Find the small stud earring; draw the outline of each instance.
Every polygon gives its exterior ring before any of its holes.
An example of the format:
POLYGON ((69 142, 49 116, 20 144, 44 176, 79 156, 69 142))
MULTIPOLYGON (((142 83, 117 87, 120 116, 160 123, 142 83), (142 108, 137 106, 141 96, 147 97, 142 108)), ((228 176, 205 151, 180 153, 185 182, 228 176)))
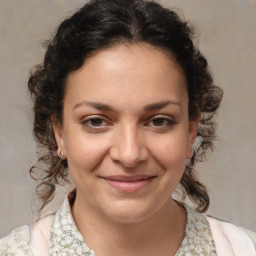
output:
POLYGON ((61 158, 63 161, 64 159, 64 153, 62 151, 60 152, 61 158))

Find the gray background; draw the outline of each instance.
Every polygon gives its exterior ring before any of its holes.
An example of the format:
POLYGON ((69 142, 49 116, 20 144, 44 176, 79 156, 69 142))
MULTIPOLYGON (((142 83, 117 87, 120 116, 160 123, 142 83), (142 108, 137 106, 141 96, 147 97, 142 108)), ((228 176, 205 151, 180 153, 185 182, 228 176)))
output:
MULTIPOLYGON (((219 138, 214 152, 207 163, 198 165, 201 178, 208 186, 211 198, 211 205, 208 213, 251 229, 256 230, 256 206, 255 202, 256 190, 255 182, 256 178, 256 138, 255 134, 256 122, 256 117, 255 113, 256 103, 255 97, 256 93, 256 35, 255 31, 256 19, 256 0, 162 0, 162 4, 175 6, 186 19, 191 20, 200 36, 199 45, 201 50, 207 57, 215 79, 215 83, 223 88, 225 93, 224 99, 218 115, 219 127, 219 138)), ((42 61, 44 50, 40 45, 42 39, 49 38, 60 21, 71 14, 86 1, 79 0, 0 0, 0 90, 0 201, 0 237, 6 235, 12 228, 27 223, 31 223, 36 216, 36 206, 37 202, 34 190, 35 185, 28 173, 29 167, 36 161, 35 150, 35 144, 31 133, 32 127, 31 104, 26 85, 30 69, 36 64, 42 61)), ((60 190, 51 210, 56 209, 63 196, 64 191, 60 190)))

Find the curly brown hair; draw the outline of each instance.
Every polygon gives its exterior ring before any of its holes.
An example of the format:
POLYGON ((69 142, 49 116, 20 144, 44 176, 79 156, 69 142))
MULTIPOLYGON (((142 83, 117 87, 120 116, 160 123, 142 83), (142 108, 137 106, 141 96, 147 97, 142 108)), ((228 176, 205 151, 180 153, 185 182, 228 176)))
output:
POLYGON ((40 210, 53 199, 56 185, 68 181, 68 172, 66 171, 68 164, 66 160, 62 161, 56 153, 57 145, 53 131, 52 120, 62 123, 63 99, 65 94, 66 78, 72 72, 80 68, 88 56, 97 50, 106 48, 118 44, 126 43, 131 44, 143 42, 168 51, 173 55, 185 74, 189 99, 189 117, 191 121, 201 116, 197 136, 197 142, 194 148, 194 154, 191 160, 187 165, 180 183, 183 189, 184 195, 188 195, 191 200, 197 204, 197 211, 202 212, 206 211, 209 205, 209 197, 205 186, 199 182, 194 166, 196 162, 203 160, 208 149, 212 149, 213 142, 216 137, 216 126, 213 119, 222 99, 222 90, 213 84, 213 80, 208 67, 207 61, 193 42, 194 34, 192 26, 187 22, 182 20, 174 11, 163 7, 157 3, 139 0, 92 0, 70 17, 64 20, 59 26, 55 35, 52 40, 48 42, 44 62, 33 69, 28 84, 34 104, 34 136, 39 146, 43 149, 37 163, 29 170, 32 176, 39 163, 43 163, 46 168, 42 168, 44 173, 37 188, 38 197, 43 201, 40 210))

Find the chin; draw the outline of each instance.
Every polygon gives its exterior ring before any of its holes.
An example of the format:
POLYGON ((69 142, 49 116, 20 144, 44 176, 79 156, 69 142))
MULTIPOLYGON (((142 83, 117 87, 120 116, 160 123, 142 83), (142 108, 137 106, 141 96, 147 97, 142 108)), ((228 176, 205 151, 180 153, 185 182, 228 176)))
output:
POLYGON ((142 222, 144 221, 152 215, 153 215, 152 207, 148 207, 137 202, 129 202, 125 201, 127 202, 119 202, 113 205, 112 206, 105 214, 115 222, 118 223, 129 223, 129 224, 142 222))

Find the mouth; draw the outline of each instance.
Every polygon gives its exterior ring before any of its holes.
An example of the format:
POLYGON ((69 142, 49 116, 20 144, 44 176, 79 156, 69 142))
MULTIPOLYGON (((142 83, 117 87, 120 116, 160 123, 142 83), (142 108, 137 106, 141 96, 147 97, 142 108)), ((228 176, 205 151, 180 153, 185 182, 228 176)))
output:
POLYGON ((141 175, 131 176, 126 176, 119 175, 115 176, 112 176, 102 177, 105 182, 113 188, 118 191, 124 193, 134 193, 138 192, 144 188, 151 183, 151 182, 156 176, 141 175))

